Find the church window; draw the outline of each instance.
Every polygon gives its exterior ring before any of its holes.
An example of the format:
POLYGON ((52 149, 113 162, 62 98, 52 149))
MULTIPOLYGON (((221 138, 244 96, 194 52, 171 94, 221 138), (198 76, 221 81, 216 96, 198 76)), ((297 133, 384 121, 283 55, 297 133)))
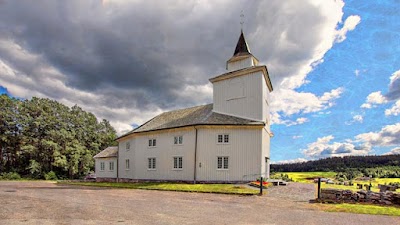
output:
POLYGON ((174 139, 174 145, 182 145, 183 143, 183 136, 175 136, 174 139))
POLYGON ((128 170, 130 169, 130 163, 129 159, 126 159, 125 162, 125 169, 128 170))
POLYGON ((149 147, 156 147, 156 139, 149 139, 148 144, 149 147))
POLYGON ((229 167, 229 157, 227 156, 220 156, 218 157, 217 158, 217 169, 228 169, 229 167))
POLYGON ((220 144, 228 144, 230 140, 229 141, 230 137, 229 139, 229 134, 218 134, 217 138, 217 142, 220 144))
POLYGON ((148 158, 148 170, 155 170, 156 168, 156 158, 148 158))
POLYGON ((109 171, 114 171, 114 162, 109 162, 109 171))
POLYGON ((175 169, 182 169, 183 167, 183 158, 181 157, 173 157, 173 161, 174 159, 173 164, 174 162, 173 167, 175 169))

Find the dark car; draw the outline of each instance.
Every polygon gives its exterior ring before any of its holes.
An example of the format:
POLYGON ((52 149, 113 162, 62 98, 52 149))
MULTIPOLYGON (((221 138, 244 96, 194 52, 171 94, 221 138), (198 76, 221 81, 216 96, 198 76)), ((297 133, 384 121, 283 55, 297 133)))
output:
POLYGON ((95 181, 96 179, 96 175, 94 173, 91 173, 87 174, 84 178, 85 181, 95 181))

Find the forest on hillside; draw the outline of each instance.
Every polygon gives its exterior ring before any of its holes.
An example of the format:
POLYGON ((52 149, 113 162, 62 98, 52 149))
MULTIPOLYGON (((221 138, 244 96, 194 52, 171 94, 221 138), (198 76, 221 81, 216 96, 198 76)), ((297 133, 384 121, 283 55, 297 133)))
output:
POLYGON ((44 98, 38 98, 34 97, 30 100, 23 100, 12 98, 5 94, 0 96, 0 174, 16 174, 24 177, 41 179, 50 176, 60 178, 77 178, 82 176, 94 169, 94 163, 93 156, 108 146, 115 144, 116 132, 107 120, 98 121, 92 113, 86 112, 78 106, 68 107, 56 101, 44 98))
POLYGON ((334 157, 298 163, 282 164, 271 164, 271 172, 315 172, 320 171, 325 172, 332 171, 342 175, 349 179, 362 176, 369 177, 367 176, 386 178, 395 178, 400 177, 400 154, 395 155, 384 155, 362 156, 356 156, 334 157))

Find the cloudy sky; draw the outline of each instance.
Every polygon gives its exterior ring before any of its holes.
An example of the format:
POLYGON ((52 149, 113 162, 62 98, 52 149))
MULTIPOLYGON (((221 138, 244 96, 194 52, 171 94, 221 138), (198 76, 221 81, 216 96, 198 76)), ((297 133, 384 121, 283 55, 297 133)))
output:
POLYGON ((0 0, 0 93, 6 93, 11 96, 28 99, 34 96, 54 99, 70 106, 76 104, 102 118, 109 120, 120 135, 162 112, 212 102, 212 87, 208 79, 225 72, 225 62, 232 56, 240 31, 240 11, 245 15, 243 29, 252 53, 268 68, 274 88, 271 110, 274 136, 271 146, 271 157, 274 162, 300 161, 332 156, 400 153, 400 2, 396 0, 377 1, 305 0, 278 0, 232 1, 228 0, 200 1, 188 0, 166 1, 122 0, 71 0, 67 1, 45 0, 28 1, 0 0))

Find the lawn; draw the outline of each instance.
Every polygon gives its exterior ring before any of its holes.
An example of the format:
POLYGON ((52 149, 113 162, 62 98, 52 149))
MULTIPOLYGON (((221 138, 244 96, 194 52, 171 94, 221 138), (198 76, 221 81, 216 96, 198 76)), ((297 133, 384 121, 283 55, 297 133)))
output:
POLYGON ((400 208, 396 207, 388 206, 379 206, 375 205, 359 204, 350 204, 344 203, 342 204, 318 204, 317 207, 321 210, 331 212, 344 212, 351 213, 364 214, 381 215, 400 216, 400 208))
POLYGON ((320 177, 327 178, 334 178, 336 174, 336 172, 286 172, 282 174, 287 174, 294 182, 309 183, 313 183, 315 177, 316 178, 320 177))
POLYGON ((172 183, 154 183, 150 182, 140 183, 124 183, 102 182, 59 182, 60 184, 64 184, 86 186, 106 187, 115 188, 125 188, 136 189, 155 190, 176 191, 189 192, 212 193, 234 194, 245 195, 254 195, 259 193, 259 191, 254 189, 248 188, 242 185, 224 184, 194 184, 172 183))

